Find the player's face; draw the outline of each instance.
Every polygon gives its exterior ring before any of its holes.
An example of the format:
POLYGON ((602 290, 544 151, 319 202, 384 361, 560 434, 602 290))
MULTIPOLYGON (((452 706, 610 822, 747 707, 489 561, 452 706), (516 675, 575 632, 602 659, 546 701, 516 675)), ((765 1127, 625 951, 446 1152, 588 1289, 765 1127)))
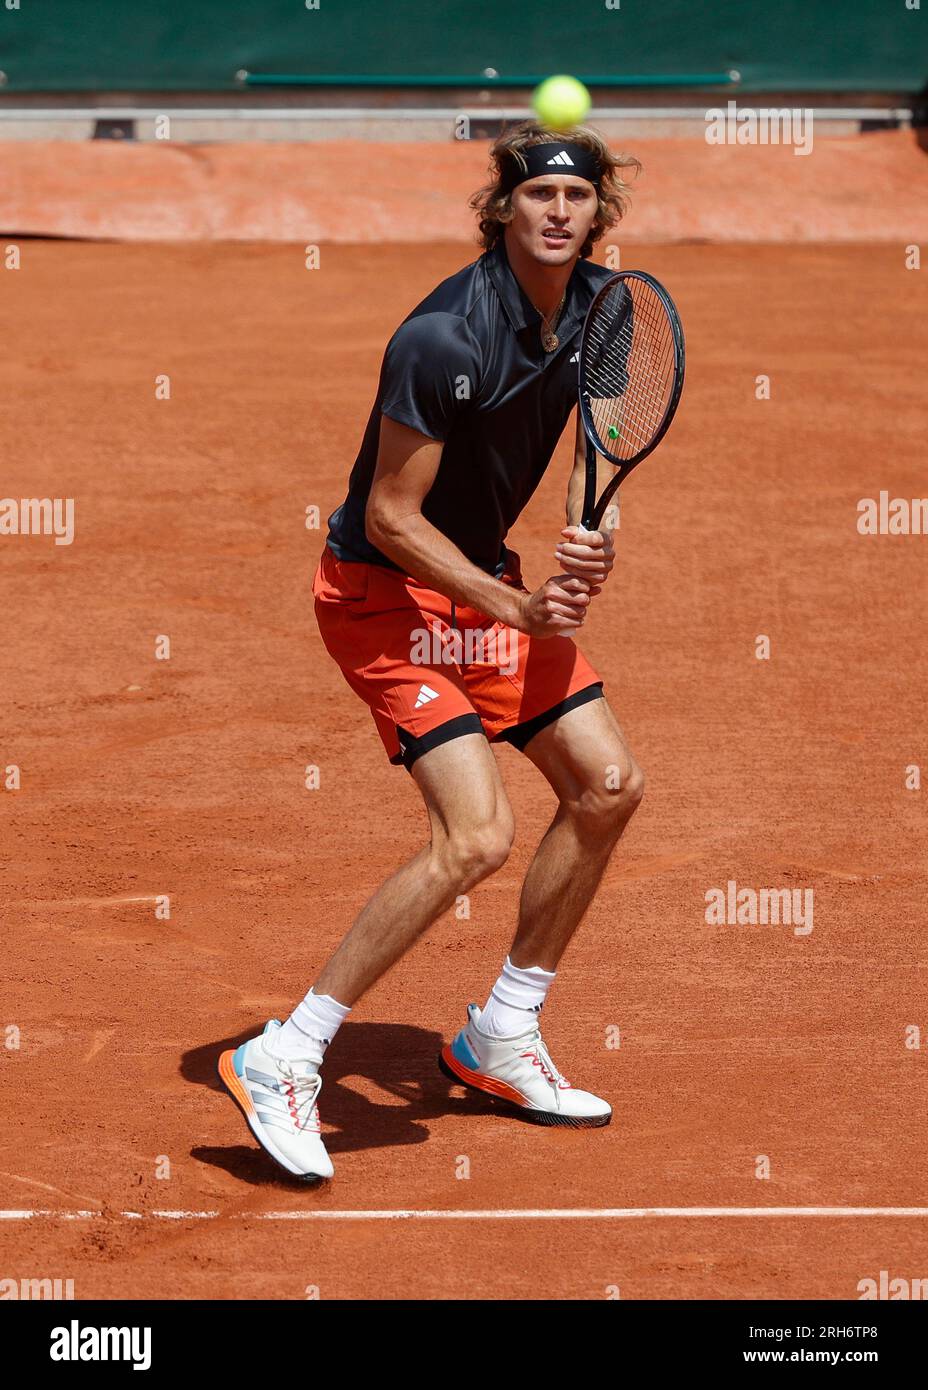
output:
POLYGON ((595 187, 586 180, 570 175, 543 175, 520 184, 512 193, 513 220, 508 232, 530 256, 542 264, 560 266, 578 256, 596 215, 598 203, 595 187))

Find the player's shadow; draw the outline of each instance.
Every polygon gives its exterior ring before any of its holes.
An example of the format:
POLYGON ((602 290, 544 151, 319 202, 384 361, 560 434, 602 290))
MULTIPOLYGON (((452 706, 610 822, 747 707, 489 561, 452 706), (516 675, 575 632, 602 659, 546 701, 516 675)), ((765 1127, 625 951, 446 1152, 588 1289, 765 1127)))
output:
MULTIPOLYGON (((320 1106, 325 1144, 330 1154, 423 1143, 429 1136, 429 1120, 449 1114, 485 1115, 491 1112, 493 1103, 453 1085, 438 1069, 437 1056, 444 1040, 436 1033, 412 1025, 345 1022, 325 1058, 320 1106)), ((259 1185, 290 1182, 250 1135, 249 1141, 233 1146, 194 1146, 191 1157, 225 1170, 244 1181, 259 1185)), ((255 1036, 264 1027, 264 1019, 235 1036, 209 1043, 182 1054, 181 1074, 189 1083, 204 1085, 227 1096, 216 1070, 219 1054, 255 1036)), ((247 1123, 240 1111, 237 1121, 247 1134, 247 1123)), ((236 1104, 229 1098, 229 1118, 236 1104)))

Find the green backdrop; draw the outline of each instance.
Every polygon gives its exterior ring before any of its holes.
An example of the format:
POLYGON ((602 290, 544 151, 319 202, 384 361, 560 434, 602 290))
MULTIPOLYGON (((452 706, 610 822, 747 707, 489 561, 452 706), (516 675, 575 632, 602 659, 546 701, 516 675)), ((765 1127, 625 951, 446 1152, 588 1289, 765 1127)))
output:
POLYGON ((928 0, 909 10, 905 0, 618 0, 566 0, 550 6, 535 0, 318 0, 318 8, 308 9, 305 0, 19 0, 18 10, 5 7, 16 0, 0 0, 0 67, 6 75, 6 91, 236 90, 236 71, 246 70, 255 84, 295 80, 322 85, 340 80, 491 86, 495 83, 532 82, 554 71, 572 72, 593 84, 627 80, 644 85, 713 85, 737 68, 745 89, 766 88, 912 92, 928 81, 928 0))

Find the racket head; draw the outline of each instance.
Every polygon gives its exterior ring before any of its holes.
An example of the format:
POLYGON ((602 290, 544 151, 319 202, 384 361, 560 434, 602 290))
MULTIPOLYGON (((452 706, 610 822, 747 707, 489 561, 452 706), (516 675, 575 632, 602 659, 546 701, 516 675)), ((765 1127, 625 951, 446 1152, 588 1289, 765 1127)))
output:
MULTIPOLYGON (((685 340, 679 316, 668 291, 653 277, 641 271, 619 272, 602 286, 589 307, 582 332, 578 370, 579 409, 589 444, 618 470, 595 508, 585 507, 584 525, 594 530, 611 496, 630 471, 657 446, 671 423, 681 395, 685 370, 685 340)), ((595 452, 588 451, 588 465, 595 488, 595 452)))

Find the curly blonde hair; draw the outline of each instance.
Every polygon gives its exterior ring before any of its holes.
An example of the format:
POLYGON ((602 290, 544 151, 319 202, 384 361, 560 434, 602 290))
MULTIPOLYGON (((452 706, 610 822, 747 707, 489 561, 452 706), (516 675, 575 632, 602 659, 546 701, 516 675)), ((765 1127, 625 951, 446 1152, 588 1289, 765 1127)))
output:
MULTIPOLYGON (((533 120, 526 120, 503 132, 491 147, 490 182, 472 195, 468 203, 478 216, 478 242, 487 250, 494 246, 513 217, 512 196, 514 177, 526 168, 523 151, 531 146, 557 141, 560 134, 533 120)), ((627 213, 632 185, 622 178, 622 171, 632 169, 637 174, 642 166, 634 156, 612 153, 599 133, 590 126, 571 127, 569 140, 591 152, 597 160, 600 170, 597 213, 580 253, 581 257, 588 257, 597 241, 627 213)))

